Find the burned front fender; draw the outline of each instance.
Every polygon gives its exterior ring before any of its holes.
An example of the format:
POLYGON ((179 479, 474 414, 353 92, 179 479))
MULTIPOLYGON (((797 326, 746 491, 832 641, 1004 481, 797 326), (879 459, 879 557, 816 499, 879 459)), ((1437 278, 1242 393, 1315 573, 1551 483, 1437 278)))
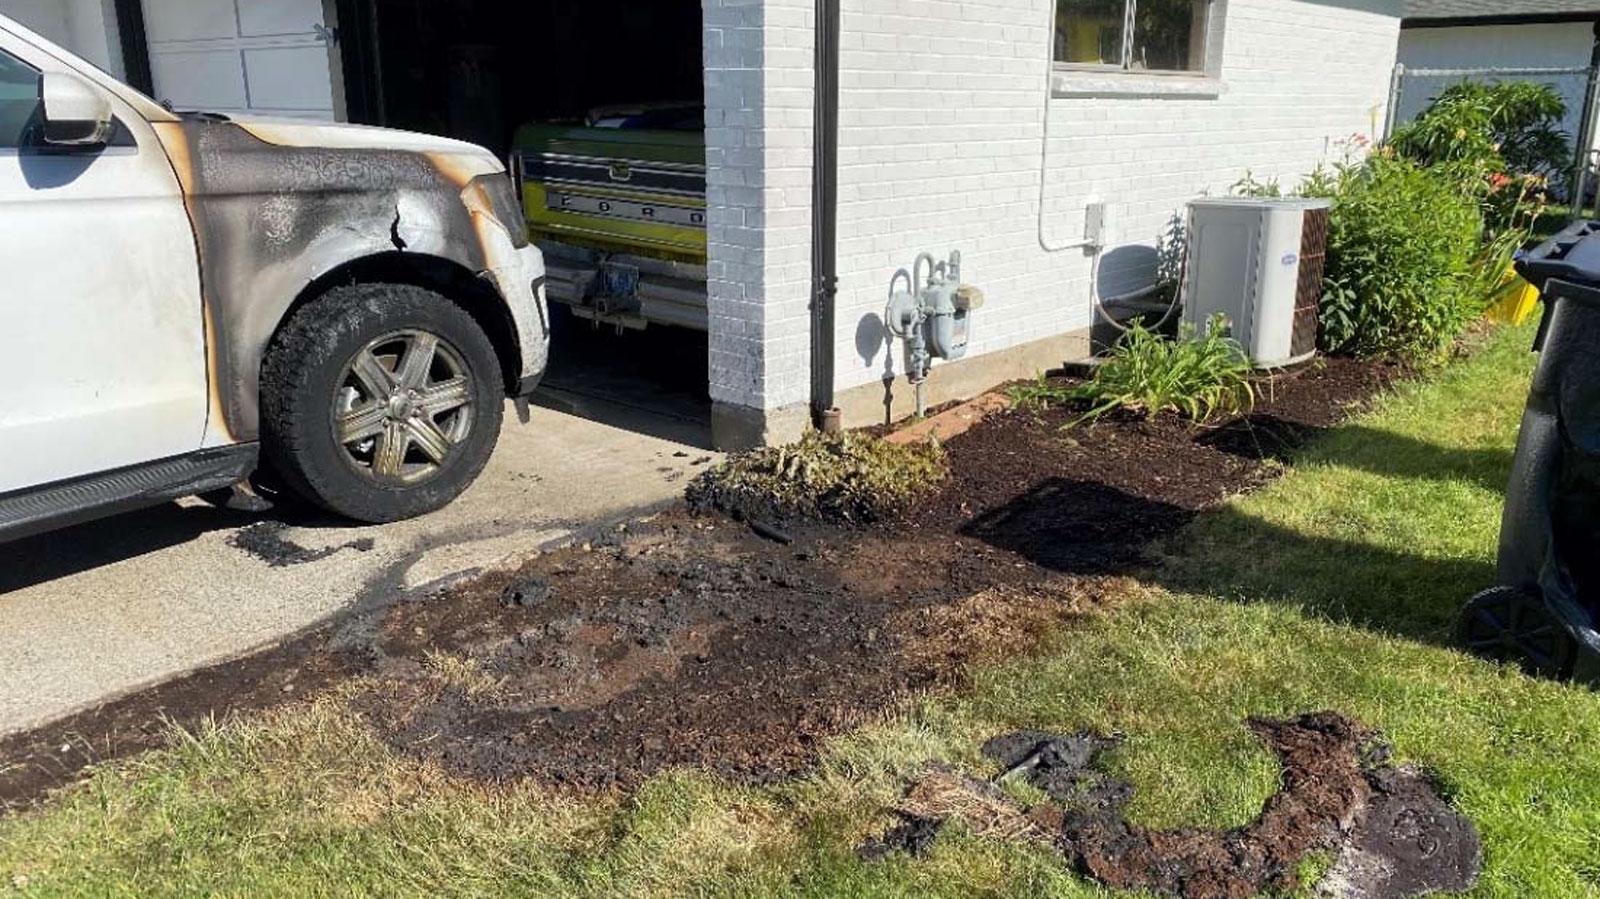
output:
POLYGON ((446 261, 491 283, 513 320, 520 371, 528 378, 543 368, 547 330, 532 284, 543 272, 530 256, 520 218, 508 224, 499 219, 496 179, 512 190, 492 158, 403 148, 293 145, 287 141, 305 131, 195 118, 154 125, 182 182, 197 244, 206 317, 212 398, 205 442, 215 445, 255 440, 259 435, 259 374, 266 347, 293 305, 313 283, 354 262, 397 252, 446 261))
POLYGON ((512 319, 521 353, 521 364, 516 392, 519 396, 531 392, 546 368, 551 329, 545 292, 546 272, 543 254, 528 240, 528 232, 510 180, 501 174, 475 176, 461 191, 462 200, 471 217, 478 246, 483 250, 486 267, 479 275, 490 281, 504 301, 512 319))

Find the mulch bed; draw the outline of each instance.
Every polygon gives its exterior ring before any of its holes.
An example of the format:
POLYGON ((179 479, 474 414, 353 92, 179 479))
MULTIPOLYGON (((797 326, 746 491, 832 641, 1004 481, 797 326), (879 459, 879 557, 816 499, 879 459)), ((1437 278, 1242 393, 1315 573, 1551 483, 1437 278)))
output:
POLYGON ((972 662, 1025 652, 1053 627, 1121 592, 1109 578, 1138 569, 1143 544, 1176 531, 1203 508, 1273 477, 1272 460, 1354 411, 1403 372, 1390 366, 1331 359, 1278 377, 1250 417, 1222 427, 1198 430, 1174 419, 1115 418, 1063 432, 1076 410, 1016 411, 991 417, 948 444, 952 479, 896 522, 861 531, 802 524, 773 540, 735 522, 681 510, 591 533, 573 545, 436 596, 361 611, 259 656, 223 665, 0 743, 0 804, 24 804, 79 776, 84 766, 161 744, 163 715, 181 723, 277 705, 361 676, 356 708, 395 748, 468 777, 491 780, 531 777, 582 787, 631 785, 666 767, 692 765, 754 783, 790 776, 812 764, 819 741, 869 720, 908 695, 958 683, 972 662), (477 687, 438 674, 438 654, 458 657, 479 675, 477 687))
POLYGON ((1009 550, 1049 570, 1078 574, 1122 573, 1139 565, 1144 544, 1176 532, 1201 511, 1233 495, 1252 489, 1275 477, 1279 469, 1269 465, 1363 407, 1377 393, 1405 375, 1400 366, 1332 358, 1277 375, 1267 382, 1251 414, 1213 427, 1198 428, 1169 414, 1149 421, 1138 415, 1114 414, 1097 423, 1061 430, 1083 414, 1079 406, 1034 411, 1020 409, 985 420, 946 446, 953 475, 942 490, 909 512, 906 526, 926 531, 952 531, 1009 550))

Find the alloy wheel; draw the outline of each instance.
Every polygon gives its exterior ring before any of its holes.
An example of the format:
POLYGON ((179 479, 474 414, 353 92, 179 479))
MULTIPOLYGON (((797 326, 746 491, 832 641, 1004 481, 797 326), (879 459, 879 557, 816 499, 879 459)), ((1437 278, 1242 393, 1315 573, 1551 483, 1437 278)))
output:
POLYGON ((416 328, 389 333, 370 342, 348 362, 333 397, 331 422, 337 444, 343 447, 347 461, 367 478, 381 484, 411 486, 435 476, 472 432, 475 388, 471 371, 455 348, 437 335, 416 328))

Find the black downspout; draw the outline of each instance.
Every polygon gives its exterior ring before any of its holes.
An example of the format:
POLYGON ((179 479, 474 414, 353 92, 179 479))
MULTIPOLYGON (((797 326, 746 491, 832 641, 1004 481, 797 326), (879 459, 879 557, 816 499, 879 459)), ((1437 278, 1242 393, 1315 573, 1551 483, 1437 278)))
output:
POLYGON ((838 276, 837 269, 839 73, 840 0, 816 0, 814 117, 813 204, 811 330, 811 406, 814 427, 825 432, 838 431, 840 421, 834 395, 835 359, 835 318, 838 276))
POLYGON ((147 40, 146 25, 140 0, 117 0, 114 5, 124 71, 124 82, 149 96, 154 96, 153 78, 147 40))

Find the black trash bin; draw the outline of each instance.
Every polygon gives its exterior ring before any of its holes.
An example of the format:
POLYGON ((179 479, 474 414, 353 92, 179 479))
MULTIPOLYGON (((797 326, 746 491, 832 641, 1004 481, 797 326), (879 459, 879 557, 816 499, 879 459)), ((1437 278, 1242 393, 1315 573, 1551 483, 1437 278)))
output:
POLYGON ((1600 221, 1577 223, 1517 260, 1518 272, 1543 293, 1544 310, 1535 349, 1541 354, 1523 419, 1503 518, 1498 560, 1498 585, 1474 597, 1461 615, 1461 639, 1473 652, 1498 660, 1518 663, 1532 674, 1600 683, 1600 480, 1600 221))

